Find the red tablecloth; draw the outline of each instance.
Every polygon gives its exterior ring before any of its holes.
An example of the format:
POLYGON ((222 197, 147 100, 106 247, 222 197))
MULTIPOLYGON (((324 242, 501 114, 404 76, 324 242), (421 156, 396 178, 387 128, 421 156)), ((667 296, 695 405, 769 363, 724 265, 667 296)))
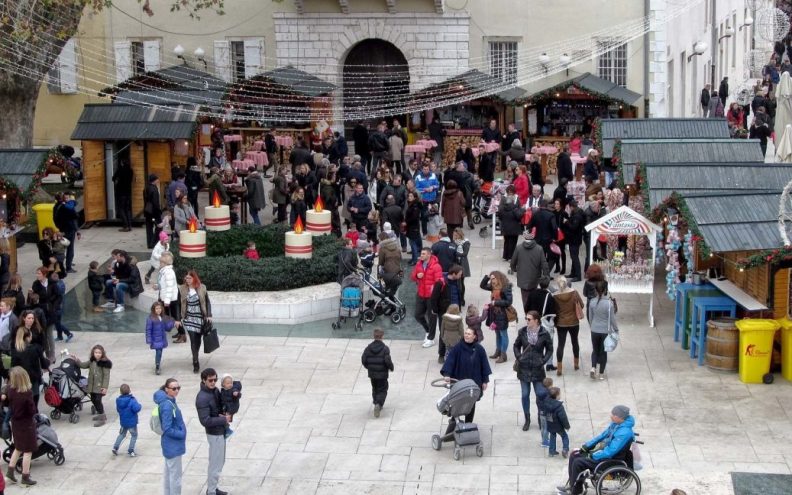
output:
POLYGON ((224 142, 241 142, 242 140, 242 136, 240 135, 225 135, 224 138, 224 142))
POLYGON ((492 152, 500 150, 501 148, 500 144, 495 142, 490 142, 488 143, 482 142, 479 144, 479 148, 483 148, 485 153, 492 153, 492 152))
POLYGON ((290 136, 275 136, 275 138, 276 144, 280 146, 291 147, 293 146, 293 138, 290 136))
POLYGON ((414 144, 419 145, 424 147, 428 150, 434 148, 438 146, 438 143, 434 140, 419 140, 414 144))
POLYGON ((539 147, 533 147, 531 150, 532 153, 537 154, 553 154, 558 153, 558 149, 556 147, 552 146, 543 146, 539 147))
POLYGON ((255 162, 253 160, 246 159, 242 160, 233 160, 232 163, 233 168, 238 171, 247 171, 250 166, 255 166, 255 162))
POLYGON ((260 140, 258 140, 254 142, 252 149, 252 151, 264 151, 264 141, 260 140))
POLYGON ((571 161, 576 164, 583 163, 587 162, 587 158, 579 155, 571 155, 571 161))
POLYGON ((254 162, 257 167, 261 167, 268 166, 269 164, 268 158, 266 153, 262 151, 249 151, 245 153, 245 160, 249 160, 254 162))
POLYGON ((409 145, 405 146, 404 151, 406 153, 425 154, 426 152, 426 147, 425 147, 421 145, 415 144, 413 145, 409 145))

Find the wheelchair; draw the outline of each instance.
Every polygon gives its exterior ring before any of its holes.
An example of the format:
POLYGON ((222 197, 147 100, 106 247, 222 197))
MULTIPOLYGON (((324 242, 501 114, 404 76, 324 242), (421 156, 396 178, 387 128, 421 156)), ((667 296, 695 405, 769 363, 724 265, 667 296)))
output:
POLYGON ((631 449, 632 443, 643 444, 642 441, 635 440, 630 442, 613 458, 602 461, 593 470, 586 470, 580 473, 577 481, 583 481, 583 494, 587 494, 590 487, 595 495, 641 495, 641 483, 640 479, 634 470, 633 454, 631 449))

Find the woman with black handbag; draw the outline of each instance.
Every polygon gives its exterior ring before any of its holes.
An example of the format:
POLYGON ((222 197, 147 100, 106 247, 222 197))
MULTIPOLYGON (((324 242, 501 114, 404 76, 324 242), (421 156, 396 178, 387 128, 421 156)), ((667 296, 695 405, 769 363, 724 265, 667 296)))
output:
POLYGON ((198 374, 199 368, 198 352, 200 349, 203 335, 212 330, 211 323, 212 317, 211 306, 206 286, 202 284, 198 275, 194 270, 190 270, 184 277, 184 284, 178 286, 178 302, 181 318, 180 324, 184 327, 189 337, 193 364, 193 372, 198 374))

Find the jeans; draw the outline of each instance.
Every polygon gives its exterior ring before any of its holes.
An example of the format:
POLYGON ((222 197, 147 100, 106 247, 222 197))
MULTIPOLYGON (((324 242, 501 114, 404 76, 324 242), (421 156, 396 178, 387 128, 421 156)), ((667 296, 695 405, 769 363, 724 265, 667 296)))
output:
POLYGON ((155 349, 155 364, 157 368, 159 368, 161 363, 162 353, 163 349, 159 348, 161 349, 155 349))
POLYGON ((428 235, 428 217, 429 203, 422 201, 421 204, 422 205, 421 212, 420 220, 421 224, 421 228, 424 236, 428 235))
POLYGON ((607 362, 607 353, 604 348, 604 342, 608 334, 600 333, 596 333, 592 332, 591 335, 592 346, 593 348, 591 358, 592 368, 596 368, 599 364, 599 372, 600 374, 604 373, 607 362))
POLYGON ((173 458, 165 458, 163 482, 163 495, 181 495, 182 479, 182 456, 178 456, 173 458))
POLYGON ((418 236, 409 236, 408 239, 410 244, 411 254, 411 259, 410 263, 414 264, 417 263, 418 258, 422 247, 422 239, 418 236))
POLYGON ((68 231, 64 233, 64 236, 70 243, 66 251, 65 266, 66 270, 71 270, 72 268, 75 251, 75 245, 76 231, 68 231))
MULTIPOLYGON (((542 445, 545 446, 549 445, 549 435, 546 416, 544 412, 543 413, 540 408, 538 415, 538 419, 540 424, 541 440, 542 445)), ((537 410, 539 407, 537 403, 537 410)))
POLYGON ((260 209, 258 209, 250 208, 250 214, 252 218, 255 225, 261 225, 261 222, 259 217, 259 213, 260 209))
POLYGON ((210 435, 206 435, 209 446, 209 455, 207 471, 207 489, 206 493, 209 495, 215 495, 222 469, 225 461, 226 441, 224 435, 210 435))
POLYGON ((429 298, 416 297, 416 307, 414 315, 416 320, 424 329, 428 335, 427 338, 434 341, 437 323, 437 316, 431 311, 429 298))
POLYGON ((508 328, 501 330, 496 330, 496 349, 500 351, 505 354, 508 353, 509 340, 508 333, 508 328))
POLYGON ((539 390, 545 390, 541 380, 537 380, 532 382, 527 382, 520 380, 521 390, 521 399, 523 411, 527 421, 530 416, 530 396, 531 384, 533 384, 533 389, 537 396, 539 395, 539 390))
POLYGON ((574 358, 579 358, 579 342, 578 337, 579 329, 579 325, 575 325, 568 327, 556 327, 557 331, 558 339, 556 353, 556 358, 559 363, 563 361, 564 351, 567 334, 569 334, 571 339, 573 354, 574 358))
POLYGON ((93 306, 98 306, 100 302, 100 297, 103 291, 99 290, 92 290, 92 302, 93 306))
POLYGON ((581 267, 580 260, 579 252, 580 248, 580 244, 569 244, 569 251, 570 255, 571 267, 570 278, 577 278, 582 279, 581 267))
POLYGON ((62 324, 62 319, 63 311, 59 310, 55 312, 54 325, 56 329, 57 336, 60 340, 64 334, 70 337, 72 333, 66 326, 62 324))
POLYGON ((373 403, 378 405, 383 406, 386 399, 389 386, 388 379, 386 378, 370 378, 372 389, 372 393, 373 403))
POLYGON ((127 283, 123 282, 118 282, 117 284, 113 284, 113 280, 111 279, 106 281, 106 286, 114 295, 114 299, 117 305, 124 306, 124 292, 129 292, 129 287, 127 283))
POLYGON ((138 436, 137 427, 131 427, 127 428, 122 426, 120 429, 119 434, 114 444, 113 449, 114 451, 118 451, 121 445, 126 436, 127 432, 131 433, 130 434, 130 441, 128 449, 129 454, 135 452, 135 446, 138 436))
POLYGON ((613 172, 605 171, 605 183, 604 187, 608 188, 612 184, 615 179, 615 172, 613 172))
POLYGON ((556 446, 557 448, 557 435, 560 435, 562 442, 562 450, 568 453, 569 449, 569 437, 566 431, 562 431, 561 433, 549 433, 549 453, 552 455, 557 453, 556 446))

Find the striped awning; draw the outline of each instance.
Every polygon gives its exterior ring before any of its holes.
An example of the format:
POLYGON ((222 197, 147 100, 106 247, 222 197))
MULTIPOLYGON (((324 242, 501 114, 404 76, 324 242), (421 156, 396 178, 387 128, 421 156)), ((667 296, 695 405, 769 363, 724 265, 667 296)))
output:
POLYGON ((630 208, 626 206, 622 206, 609 214, 589 224, 585 227, 588 232, 594 230, 597 234, 616 235, 649 235, 653 232, 662 231, 661 227, 655 224, 630 208))

